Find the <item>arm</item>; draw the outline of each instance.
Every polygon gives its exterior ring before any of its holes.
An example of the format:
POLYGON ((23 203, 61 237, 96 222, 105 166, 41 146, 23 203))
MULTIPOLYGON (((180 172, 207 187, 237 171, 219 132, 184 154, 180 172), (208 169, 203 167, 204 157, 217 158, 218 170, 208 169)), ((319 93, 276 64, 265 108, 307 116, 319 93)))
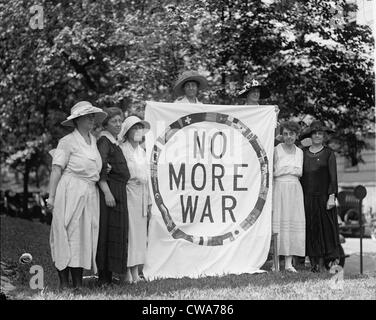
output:
POLYGON ((103 179, 101 179, 98 184, 103 193, 104 193, 106 205, 109 207, 114 207, 116 206, 116 202, 112 194, 108 185, 107 181, 103 179))
POLYGON ((337 171, 336 160, 334 152, 332 151, 329 157, 328 161, 329 179, 329 183, 328 192, 329 196, 327 204, 327 208, 328 210, 334 207, 335 205, 335 199, 338 192, 337 171))
POLYGON ((71 153, 71 146, 68 138, 64 138, 60 140, 56 149, 53 153, 52 168, 50 177, 49 192, 49 198, 46 200, 48 209, 52 210, 54 206, 55 197, 57 186, 61 178, 63 171, 69 162, 69 158, 71 153))
POLYGON ((98 140, 97 144, 98 150, 101 156, 102 160, 102 169, 100 175, 100 180, 98 184, 103 193, 104 193, 106 205, 109 207, 113 207, 116 206, 116 202, 109 187, 107 182, 109 170, 108 172, 108 158, 110 150, 109 141, 104 137, 103 137, 98 140))
POLYGON ((62 169, 61 167, 57 165, 53 165, 50 177, 49 192, 49 197, 46 202, 49 209, 52 210, 54 205, 55 197, 55 195, 58 183, 60 180, 62 173, 62 169))

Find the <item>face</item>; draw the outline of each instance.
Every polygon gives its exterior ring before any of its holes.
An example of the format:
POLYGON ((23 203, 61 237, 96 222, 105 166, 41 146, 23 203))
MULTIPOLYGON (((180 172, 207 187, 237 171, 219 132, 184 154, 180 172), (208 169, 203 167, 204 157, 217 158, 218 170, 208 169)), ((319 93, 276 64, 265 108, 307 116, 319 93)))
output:
POLYGON ((112 135, 116 137, 120 132, 121 131, 122 119, 120 115, 115 115, 115 116, 109 119, 106 126, 105 125, 105 129, 111 133, 112 135))
POLYGON ((193 97, 193 98, 197 96, 198 92, 198 84, 194 81, 189 81, 185 83, 183 88, 184 90, 185 95, 188 97, 193 97))
POLYGON ((87 131, 89 131, 93 130, 95 123, 95 114, 89 114, 81 116, 76 120, 76 122, 77 128, 80 129, 87 131))
POLYGON ((260 89, 258 88, 253 88, 248 92, 247 99, 247 100, 256 101, 258 101, 260 97, 260 89))
POLYGON ((293 145, 295 142, 297 138, 297 136, 296 132, 290 130, 286 128, 284 128, 282 132, 282 135, 284 143, 288 145, 293 145))
POLYGON ((325 137, 324 131, 315 131, 317 132, 313 132, 311 136, 312 142, 312 144, 318 145, 323 144, 324 140, 324 135, 325 137))
POLYGON ((136 124, 130 128, 127 134, 128 139, 132 142, 136 142, 140 143, 142 141, 143 133, 143 125, 139 123, 137 124, 136 124))

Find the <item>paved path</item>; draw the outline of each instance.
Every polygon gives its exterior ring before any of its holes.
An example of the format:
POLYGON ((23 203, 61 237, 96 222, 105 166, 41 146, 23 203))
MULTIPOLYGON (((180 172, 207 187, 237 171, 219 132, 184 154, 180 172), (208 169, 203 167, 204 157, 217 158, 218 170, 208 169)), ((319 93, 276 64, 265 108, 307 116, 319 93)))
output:
MULTIPOLYGON (((360 274, 360 238, 346 238, 346 242, 342 244, 344 249, 345 253, 350 255, 350 257, 346 259, 344 274, 351 275, 360 274)), ((368 274, 372 274, 376 275, 376 241, 371 239, 363 239, 363 273, 368 274)))

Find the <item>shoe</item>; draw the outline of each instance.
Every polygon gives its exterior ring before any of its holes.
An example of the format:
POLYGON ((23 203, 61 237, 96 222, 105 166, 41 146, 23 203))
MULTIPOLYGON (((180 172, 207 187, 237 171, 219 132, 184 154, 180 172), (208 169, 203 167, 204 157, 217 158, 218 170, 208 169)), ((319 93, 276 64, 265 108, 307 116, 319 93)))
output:
POLYGON ((297 273, 297 270, 292 266, 285 268, 286 271, 294 273, 297 273))
POLYGON ((313 267, 312 265, 311 272, 315 273, 319 273, 320 271, 319 266, 318 265, 314 265, 313 267))

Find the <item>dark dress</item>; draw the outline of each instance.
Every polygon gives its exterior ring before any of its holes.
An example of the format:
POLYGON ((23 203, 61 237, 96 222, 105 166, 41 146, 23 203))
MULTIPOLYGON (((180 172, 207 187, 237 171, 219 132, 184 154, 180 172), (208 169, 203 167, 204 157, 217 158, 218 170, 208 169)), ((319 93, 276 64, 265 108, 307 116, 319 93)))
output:
POLYGON ((105 200, 104 194, 100 189, 100 225, 97 254, 96 259, 97 265, 99 270, 113 272, 121 274, 126 272, 127 264, 128 236, 128 219, 127 198, 126 185, 130 175, 127 164, 122 151, 120 147, 112 142, 105 136, 101 136, 98 140, 97 145, 102 158, 103 164, 101 174, 101 178, 107 181, 110 190, 116 202, 116 206, 112 208, 107 206, 105 200), (107 163, 111 166, 111 170, 107 175, 107 163))
POLYGON ((330 259, 334 259, 339 258, 340 254, 339 228, 336 208, 329 210, 326 209, 327 201, 331 193, 337 195, 338 191, 337 176, 336 160, 334 152, 329 147, 325 147, 320 151, 314 154, 307 148, 303 149, 304 153, 303 168, 303 175, 301 180, 304 196, 304 203, 306 219, 306 255, 310 257, 330 259))

